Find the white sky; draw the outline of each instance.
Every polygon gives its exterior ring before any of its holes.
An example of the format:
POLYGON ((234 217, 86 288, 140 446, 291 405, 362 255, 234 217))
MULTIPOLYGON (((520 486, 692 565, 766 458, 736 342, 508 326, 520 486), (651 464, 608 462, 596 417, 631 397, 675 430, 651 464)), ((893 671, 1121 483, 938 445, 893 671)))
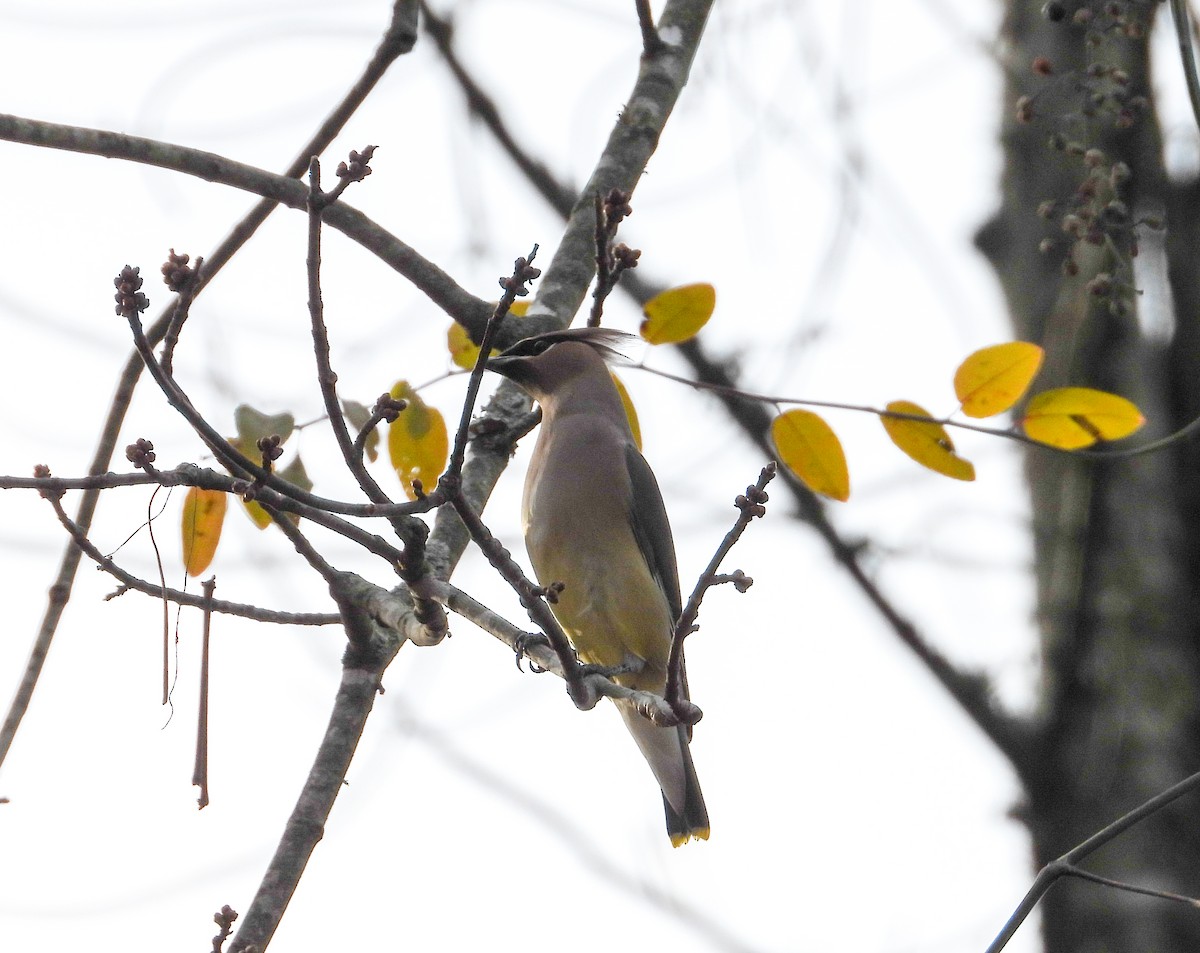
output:
MULTIPOLYGON (((1018 790, 1003 761, 893 637, 779 493, 730 560, 757 580, 750 593, 711 592, 688 650, 691 689, 706 714, 692 747, 714 824, 710 843, 670 850, 653 781, 612 711, 575 712, 557 679, 518 674, 506 649, 460 620, 439 649, 405 647, 390 671, 349 780, 272 949, 611 949, 613 942, 682 949, 948 951, 983 950, 1030 881, 1025 835, 1007 816, 1018 790)), ((665 282, 712 281, 719 307, 703 337, 715 353, 740 358, 748 383, 765 392, 876 404, 903 397, 949 412, 953 368, 972 349, 1009 338, 996 284, 969 239, 997 202, 999 74, 987 50, 1000 4, 855 3, 719 3, 691 83, 637 194, 624 240, 642 249, 646 277, 665 282)), ((158 705, 161 607, 137 595, 105 603, 113 582, 85 566, 28 717, 0 779, 0 930, 11 949, 205 949, 221 904, 245 910, 313 757, 339 677, 340 632, 215 623, 210 807, 197 813, 191 775, 200 620, 182 616, 173 718, 158 705)), ((388 2, 41 3, 0 0, 0 107, 19 115, 130 132, 211 150, 272 170, 282 169, 370 57, 388 2)), ((168 247, 205 255, 254 199, 152 168, 0 144, 6 200, 0 239, 0 472, 24 474, 41 461, 59 475, 82 474, 129 340, 111 305, 113 275, 126 263, 141 265, 155 311, 168 298, 156 275, 168 247)), ((965 486, 923 472, 894 449, 871 417, 830 413, 849 455, 854 496, 833 512, 845 535, 878 544, 870 565, 888 595, 942 651, 994 675, 1008 701, 1028 704, 1034 671, 1027 518, 1013 449, 976 434, 955 439, 980 476, 965 486)), ((378 144, 374 175, 346 197, 482 296, 535 241, 548 263, 560 226, 463 110, 430 43, 394 67, 329 154, 328 169, 351 148, 378 144)), ((632 3, 473 0, 459 7, 460 49, 527 145, 573 182, 584 180, 632 83, 639 48, 632 3)), ((317 418, 305 308, 303 216, 279 211, 198 303, 177 358, 178 374, 210 419, 230 431, 236 403, 317 418)), ((625 372, 675 526, 685 590, 734 518, 731 502, 765 461, 728 427, 716 405, 657 378, 625 372)), ((445 318, 357 246, 327 231, 323 288, 343 393, 368 403, 400 376, 423 382, 445 370, 445 318)), ((16 687, 64 541, 48 507, 29 492, 0 493, 0 578, 9 597, 0 654, 0 703, 16 687)), ((261 534, 233 508, 215 567, 219 597, 328 611, 324 589, 273 530, 261 534)), ((149 386, 136 397, 121 443, 151 437, 163 466, 204 458, 202 447, 149 386)), ((93 538, 115 551, 156 503, 139 488, 106 496, 93 538)), ((319 424, 295 439, 321 492, 347 499, 351 492, 319 424)), ((490 525, 520 553, 517 506, 526 446, 485 513, 490 525)), ((519 604, 472 554, 454 581, 521 623, 519 604)), ((155 527, 171 581, 178 583, 178 494, 155 527)), ((387 570, 315 532, 333 562, 388 585, 387 570)), ((117 555, 131 571, 153 577, 153 551, 144 529, 117 555)), ((454 418, 463 380, 430 386, 426 397, 454 418)), ((617 296, 609 309, 614 325, 634 330, 639 317, 617 296)), ((673 354, 653 352, 647 363, 678 372, 673 354)), ((1037 948, 1032 922, 1009 949, 1037 948)))

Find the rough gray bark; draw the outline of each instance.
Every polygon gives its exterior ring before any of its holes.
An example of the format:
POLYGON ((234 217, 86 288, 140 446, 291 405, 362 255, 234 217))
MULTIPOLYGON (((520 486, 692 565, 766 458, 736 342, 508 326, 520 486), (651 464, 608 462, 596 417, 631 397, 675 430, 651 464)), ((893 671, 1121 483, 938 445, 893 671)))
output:
MULTIPOLYGON (((1197 188, 1167 185, 1149 78, 1149 54, 1144 40, 1126 38, 1090 47, 1085 28, 1071 23, 1076 9, 1087 5, 1104 17, 1104 4, 1064 3, 1065 19, 1056 23, 1030 0, 1009 0, 1004 28, 1010 67, 1005 88, 1003 205, 977 239, 1003 283, 1016 336, 1044 344, 1048 359, 1038 386, 1084 385, 1114 391, 1137 402, 1159 436, 1175 429, 1200 412, 1200 295, 1195 272, 1197 188), (1172 221, 1166 238, 1177 332, 1169 342, 1146 335, 1135 311, 1116 316, 1087 286, 1096 274, 1113 271, 1113 252, 1081 241, 1075 256, 1080 273, 1068 278, 1061 268, 1067 245, 1060 224, 1038 217, 1038 205, 1048 199, 1070 200, 1086 174, 1084 159, 1046 144, 1055 132, 1103 152, 1105 164, 1123 160, 1133 172, 1125 199, 1134 216, 1169 209, 1172 221), (1074 123, 1063 117, 1083 101, 1070 74, 1081 76, 1095 62, 1125 69, 1132 93, 1150 98, 1150 107, 1131 128, 1120 129, 1104 115, 1074 123), (1018 98, 1035 94, 1033 122, 1017 122, 1018 98), (1047 57, 1054 77, 1038 76, 1031 67, 1036 57, 1047 57), (1059 244, 1049 255, 1037 249, 1047 236, 1059 244)), ((1048 452, 1030 452, 1026 469, 1034 513, 1038 608, 1044 677, 1028 751, 1015 763, 1027 796, 1021 812, 1032 836, 1037 867, 1052 860, 1124 812, 1196 770, 1200 664, 1197 659, 1195 550, 1200 528, 1197 448, 1184 444, 1154 455, 1101 463, 1048 452)), ((1044 940, 1048 951, 1167 951, 1200 949, 1200 914, 1184 907, 1076 881, 1059 884, 1042 904, 1044 940)), ((1188 799, 1142 825, 1091 859, 1089 869, 1127 882, 1194 895, 1200 891, 1200 832, 1194 799, 1188 799)), ((1137 7, 1143 19, 1152 16, 1153 4, 1137 7)))

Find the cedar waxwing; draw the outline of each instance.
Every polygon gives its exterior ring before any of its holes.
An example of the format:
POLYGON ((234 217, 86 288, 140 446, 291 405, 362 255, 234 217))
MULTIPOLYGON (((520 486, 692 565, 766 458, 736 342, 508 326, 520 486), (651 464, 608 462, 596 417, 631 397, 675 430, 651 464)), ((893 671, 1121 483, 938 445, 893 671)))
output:
MULTIPOLYGON (((522 517, 528 554, 540 585, 564 584, 552 609, 582 661, 606 667, 625 666, 629 671, 614 677, 621 685, 661 694, 665 687, 671 634, 682 609, 673 538, 656 478, 635 444, 624 408, 603 355, 619 355, 612 346, 630 336, 599 328, 580 328, 528 337, 489 361, 487 367, 517 383, 539 403, 542 413, 540 431, 524 487, 522 517)), ((668 832, 674 846, 709 836, 709 820, 689 750, 690 728, 656 726, 625 703, 616 704, 662 790, 668 832)))

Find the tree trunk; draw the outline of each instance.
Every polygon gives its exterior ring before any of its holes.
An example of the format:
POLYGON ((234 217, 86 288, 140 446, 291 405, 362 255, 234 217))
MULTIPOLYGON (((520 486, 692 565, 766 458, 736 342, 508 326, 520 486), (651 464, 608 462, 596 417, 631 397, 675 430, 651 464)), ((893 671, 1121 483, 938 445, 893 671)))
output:
MULTIPOLYGON (((1001 209, 977 239, 1002 281, 1017 337, 1042 343, 1048 355, 1038 387, 1089 386, 1122 394, 1140 405, 1154 437, 1172 431, 1200 412, 1200 292, 1195 269, 1197 188, 1167 185, 1149 75, 1149 52, 1136 27, 1124 28, 1112 3, 1046 4, 1009 0, 1004 30, 1009 53, 1003 136, 1005 163, 1001 209), (1165 252, 1170 268, 1173 315, 1140 314, 1138 295, 1121 296, 1131 260, 1139 266, 1132 285, 1161 284, 1163 271, 1142 266, 1165 252), (1122 222, 1123 208, 1130 220, 1168 210, 1172 217, 1166 237, 1122 222), (1092 12, 1089 24, 1078 23, 1080 8, 1092 12)), ((1038 449, 1028 454, 1026 472, 1032 497, 1043 679, 1028 752, 1016 766, 1027 795, 1022 809, 1040 868, 1122 814, 1200 767, 1196 745, 1200 665, 1197 657, 1195 560, 1200 518, 1197 448, 1186 442, 1157 453, 1122 460, 1092 461, 1038 449)), ((1072 879, 1057 885, 1041 905, 1047 951, 1176 951, 1200 949, 1200 911, 1072 879)), ((1200 806, 1187 799, 1132 830, 1087 861, 1088 870, 1133 884, 1191 894, 1200 893, 1200 806)), ((1124 3, 1128 23, 1138 17, 1148 34, 1154 4, 1124 3)), ((1164 288, 1150 299, 1168 302, 1164 288)))

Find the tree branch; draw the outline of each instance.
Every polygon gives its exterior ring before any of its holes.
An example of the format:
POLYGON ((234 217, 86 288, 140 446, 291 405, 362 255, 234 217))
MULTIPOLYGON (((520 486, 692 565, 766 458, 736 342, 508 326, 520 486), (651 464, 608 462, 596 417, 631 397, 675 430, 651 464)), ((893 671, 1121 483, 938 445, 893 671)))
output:
POLYGON ((1078 863, 1134 826, 1184 795, 1200 788, 1200 773, 1196 773, 1149 800, 1116 820, 1039 871, 1034 883, 985 953, 1000 953, 1040 900, 1060 877, 1079 874, 1078 863))
POLYGON ((168 588, 140 579, 119 566, 93 544, 79 525, 69 517, 58 498, 48 493, 43 493, 51 504, 57 517, 70 536, 75 547, 90 558, 102 569, 120 581, 124 590, 134 590, 156 598, 165 599, 176 604, 250 619, 255 621, 291 625, 328 625, 340 622, 340 616, 333 613, 301 613, 267 609, 255 606, 212 599, 205 596, 168 588))
MULTIPOLYGON (((301 211, 305 210, 309 191, 298 179, 279 175, 208 152, 156 140, 95 129, 62 125, 0 113, 0 140, 131 161, 179 172, 259 195, 278 205, 301 211)), ((481 328, 492 306, 462 289, 448 274, 361 212, 343 203, 329 207, 324 220, 389 264, 454 320, 481 328)))
MULTIPOLYGON (((303 173, 310 157, 325 150, 396 59, 413 48, 416 37, 417 7, 415 0, 395 0, 391 20, 367 66, 346 95, 303 147, 284 175, 297 179, 303 173)), ((2 766, 33 695, 59 623, 71 592, 82 552, 74 545, 66 547, 20 683, 0 728, 0 762, 2 766)), ((122 370, 88 471, 96 476, 108 469, 125 416, 141 374, 142 363, 138 354, 131 354, 122 370)), ((274 199, 263 199, 239 222, 207 258, 200 288, 190 293, 194 296, 207 284, 251 237, 276 207, 274 199)), ((99 499, 99 490, 89 490, 80 502, 75 521, 85 534, 89 531, 99 499)), ((147 333, 152 342, 158 342, 166 332, 174 309, 169 307, 155 321, 147 333)))
MULTIPOLYGON (((783 478, 793 498, 798 518, 812 526, 827 544, 835 560, 844 567, 869 602, 968 715, 1015 765, 1025 764, 1029 757, 1022 723, 996 707, 988 680, 981 674, 960 671, 925 642, 912 623, 896 609, 859 564, 858 547, 846 542, 831 524, 819 500, 784 469, 783 478)), ((583 200, 592 193, 590 185, 580 192, 563 182, 524 149, 508 129, 495 104, 460 62, 453 48, 450 24, 440 20, 423 4, 423 24, 458 82, 472 113, 481 120, 527 180, 554 210, 564 217, 575 217, 583 200)), ((712 357, 695 337, 677 346, 680 355, 689 363, 699 382, 712 386, 733 421, 756 446, 773 458, 775 451, 768 438, 770 417, 762 407, 737 395, 742 391, 729 369, 712 357)), ((642 278, 639 273, 626 273, 618 286, 641 305, 665 288, 642 278)))

